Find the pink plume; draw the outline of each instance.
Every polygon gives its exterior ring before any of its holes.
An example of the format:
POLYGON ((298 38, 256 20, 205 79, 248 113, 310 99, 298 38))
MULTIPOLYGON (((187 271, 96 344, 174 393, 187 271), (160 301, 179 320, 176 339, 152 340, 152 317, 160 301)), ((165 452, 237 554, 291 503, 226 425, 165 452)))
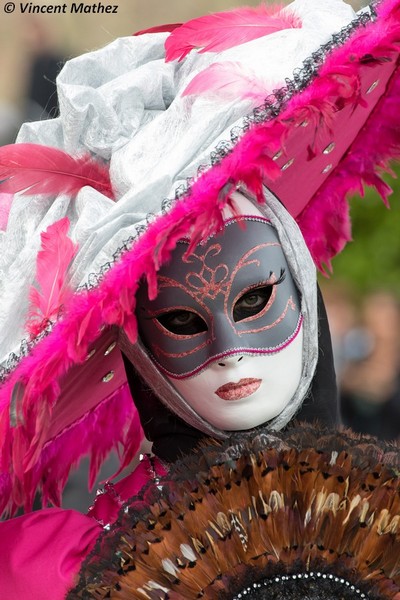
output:
POLYGON ((271 92, 263 81, 256 76, 254 72, 239 63, 229 61, 222 63, 214 63, 194 77, 181 95, 185 96, 193 94, 205 94, 214 93, 227 100, 242 98, 243 99, 251 99, 258 103, 263 101, 271 92))
POLYGON ((175 23, 171 24, 165 24, 158 26, 156 26, 142 30, 140 30, 134 33, 133 36, 138 36, 146 34, 165 32, 171 32, 182 25, 182 23, 175 23))
POLYGON ((63 193, 74 195, 84 186, 90 186, 112 199, 113 193, 109 176, 108 168, 94 159, 89 155, 75 158, 61 150, 36 144, 22 143, 0 147, 0 170, 1 192, 13 193, 22 192, 33 194, 57 195, 63 193))
POLYGON ((67 235, 70 223, 68 218, 64 217, 47 228, 41 235, 41 249, 38 254, 37 261, 36 280, 41 291, 32 286, 29 293, 30 305, 27 326, 27 331, 33 336, 37 335, 43 328, 48 320, 54 319, 58 314, 60 308, 67 298, 70 292, 66 284, 66 276, 70 264, 77 251, 78 247, 67 235))
POLYGON ((214 51, 219 52, 258 38, 263 37, 284 29, 301 27, 301 22, 294 14, 283 9, 283 5, 267 6, 263 4, 257 7, 245 7, 229 11, 221 12, 191 20, 174 30, 167 39, 165 43, 166 61, 181 60, 192 50, 196 49, 200 52, 214 51))

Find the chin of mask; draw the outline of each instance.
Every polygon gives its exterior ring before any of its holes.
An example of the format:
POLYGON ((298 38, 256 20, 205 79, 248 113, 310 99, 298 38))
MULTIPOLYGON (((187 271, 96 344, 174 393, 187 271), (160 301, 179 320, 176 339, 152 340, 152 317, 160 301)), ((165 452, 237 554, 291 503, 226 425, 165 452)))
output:
POLYGON ((302 374, 302 353, 303 331, 301 325, 296 337, 282 350, 274 354, 267 354, 258 356, 244 355, 227 356, 213 362, 197 375, 189 378, 178 380, 168 377, 174 386, 197 413, 212 425, 221 429, 231 431, 250 429, 269 421, 279 415, 289 402, 297 389, 302 374))

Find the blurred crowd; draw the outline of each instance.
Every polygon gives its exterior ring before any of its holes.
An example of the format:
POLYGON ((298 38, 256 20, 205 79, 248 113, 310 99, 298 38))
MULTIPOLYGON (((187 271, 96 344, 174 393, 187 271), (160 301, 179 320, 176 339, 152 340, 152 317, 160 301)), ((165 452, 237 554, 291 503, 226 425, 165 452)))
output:
POLYGON ((49 28, 39 19, 31 19, 24 29, 24 42, 28 51, 26 57, 23 90, 22 96, 18 102, 13 102, 0 97, 0 145, 5 145, 14 142, 20 125, 26 121, 35 121, 57 116, 58 108, 55 80, 65 61, 61 52, 56 44, 49 28))
POLYGON ((343 285, 332 283, 324 288, 324 292, 330 324, 340 396, 342 419, 344 424, 359 432, 371 434, 386 440, 397 438, 400 434, 400 305, 399 300, 394 293, 385 290, 372 292, 360 299, 354 291, 343 285))

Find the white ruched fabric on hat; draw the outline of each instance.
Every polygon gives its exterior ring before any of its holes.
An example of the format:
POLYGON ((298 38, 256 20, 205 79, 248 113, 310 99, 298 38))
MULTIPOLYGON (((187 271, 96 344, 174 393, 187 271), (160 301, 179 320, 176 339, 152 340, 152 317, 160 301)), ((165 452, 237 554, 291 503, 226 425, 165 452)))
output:
POLYGON ((103 266, 113 261, 114 252, 131 236, 135 236, 137 225, 145 224, 148 213, 159 213, 164 198, 174 199, 176 189, 190 177, 196 177, 199 165, 210 165, 210 155, 220 140, 229 140, 231 128, 242 125, 242 116, 253 108, 250 101, 219 102, 215 98, 179 96, 192 78, 214 61, 241 61, 270 83, 271 89, 279 88, 310 55, 355 17, 353 8, 339 0, 295 0, 287 10, 295 11, 302 23, 302 28, 284 30, 221 53, 191 54, 182 62, 165 63, 164 43, 168 33, 150 34, 119 39, 104 48, 69 61, 57 79, 61 117, 48 121, 24 124, 17 142, 29 142, 58 147, 75 156, 88 152, 110 162, 112 183, 116 193, 116 203, 89 187, 83 188, 75 199, 64 195, 54 198, 16 195, 10 211, 7 229, 0 232, 0 362, 5 361, 10 352, 18 352, 22 338, 26 338, 25 325, 28 308, 29 289, 34 280, 41 233, 51 224, 65 216, 70 219, 70 238, 80 246, 70 270, 71 283, 75 288, 88 282, 90 274, 99 273, 103 266))

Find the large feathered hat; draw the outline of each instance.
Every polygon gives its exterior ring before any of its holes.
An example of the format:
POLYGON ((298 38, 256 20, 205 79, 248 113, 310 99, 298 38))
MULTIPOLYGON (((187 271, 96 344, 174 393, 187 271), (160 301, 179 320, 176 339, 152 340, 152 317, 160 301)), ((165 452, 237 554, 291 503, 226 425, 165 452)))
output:
POLYGON ((82 567, 78 585, 67 598, 128 600, 183 599, 236 599, 313 600, 396 599, 400 597, 399 468, 399 450, 397 446, 345 432, 321 430, 317 427, 302 425, 274 435, 264 431, 255 437, 235 437, 221 445, 210 442, 175 466, 170 475, 150 484, 139 497, 126 502, 116 523, 100 537, 95 548, 82 567))
MULTIPOLYGON (((141 434, 118 347, 118 331, 124 330, 125 345, 137 342, 135 296, 140 280, 146 277, 150 295, 156 295, 156 272, 168 259, 178 240, 190 232, 193 244, 220 230, 225 206, 233 204, 233 192, 239 190, 263 208, 266 196, 277 197, 297 224, 291 223, 287 243, 294 271, 299 254, 298 227, 317 266, 323 270, 351 236, 346 195, 363 189, 364 184, 375 186, 386 201, 390 190, 380 174, 399 153, 399 87, 400 0, 382 0, 357 14, 341 0, 297 0, 287 8, 262 6, 213 15, 171 28, 117 40, 107 47, 69 61, 57 80, 60 118, 23 125, 16 145, 0 148, 1 211, 0 254, 0 377, 0 484, 1 508, 29 507, 37 489, 41 489, 44 501, 58 502, 70 469, 84 453, 92 456, 91 481, 109 450, 118 446, 124 466, 135 454, 141 434)), ((310 369, 302 388, 307 388, 315 366, 316 327, 308 339, 310 369)), ((182 404, 181 414, 207 433, 214 433, 182 404)), ((311 314, 309 322, 317 321, 312 308, 303 308, 311 314)), ((303 304, 311 297, 301 288, 303 304)), ((304 280, 315 278, 311 268, 304 280)))

